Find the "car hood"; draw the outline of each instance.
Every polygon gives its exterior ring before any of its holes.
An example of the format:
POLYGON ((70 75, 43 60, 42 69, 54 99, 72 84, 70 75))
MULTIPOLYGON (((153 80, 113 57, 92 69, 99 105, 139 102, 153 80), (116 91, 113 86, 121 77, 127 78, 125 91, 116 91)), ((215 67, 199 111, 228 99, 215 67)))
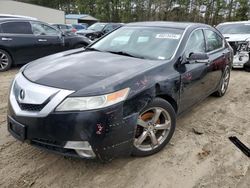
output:
POLYGON ((24 76, 31 81, 39 84, 69 90, 80 91, 85 95, 92 95, 100 93, 107 93, 120 87, 118 86, 130 78, 132 78, 161 63, 158 61, 146 60, 130 57, 103 52, 83 51, 74 51, 71 53, 65 53, 57 54, 37 60, 27 65, 23 71, 24 76))
POLYGON ((244 41, 247 39, 250 39, 250 34, 223 34, 223 35, 228 42, 231 42, 244 41))

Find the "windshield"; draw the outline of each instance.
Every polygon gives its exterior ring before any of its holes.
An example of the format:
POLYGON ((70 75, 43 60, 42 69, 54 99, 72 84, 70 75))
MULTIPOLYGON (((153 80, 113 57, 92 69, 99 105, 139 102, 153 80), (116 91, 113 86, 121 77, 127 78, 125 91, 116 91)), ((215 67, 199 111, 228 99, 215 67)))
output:
POLYGON ((126 26, 128 27, 123 27, 111 33, 91 46, 91 48, 101 51, 106 51, 123 55, 128 54, 131 56, 145 59, 158 60, 165 60, 169 59, 173 56, 175 51, 182 36, 183 30, 179 29, 170 28, 150 27, 132 27, 126 26))
POLYGON ((238 24, 230 24, 218 25, 217 28, 222 34, 250 34, 250 23, 248 24, 244 24, 240 23, 238 24))
POLYGON ((102 30, 105 26, 107 24, 101 23, 96 23, 87 28, 90 30, 98 31, 102 31, 102 30))

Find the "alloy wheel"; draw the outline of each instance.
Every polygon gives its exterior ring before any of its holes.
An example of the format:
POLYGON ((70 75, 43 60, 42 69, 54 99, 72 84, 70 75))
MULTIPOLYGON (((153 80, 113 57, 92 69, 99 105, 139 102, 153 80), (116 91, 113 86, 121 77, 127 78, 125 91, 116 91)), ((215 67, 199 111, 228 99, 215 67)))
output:
POLYGON ((9 59, 7 55, 8 54, 3 53, 5 52, 0 51, 0 70, 4 70, 8 65, 9 63, 9 59))
POLYGON ((171 125, 171 120, 170 115, 165 109, 158 107, 155 107, 148 109, 142 113, 139 117, 137 121, 137 126, 136 133, 134 141, 134 146, 138 149, 142 151, 150 151, 155 149, 159 147, 166 139, 169 133, 169 132, 171 125))
POLYGON ((230 76, 230 72, 229 68, 226 68, 223 78, 221 88, 221 92, 224 93, 226 92, 229 82, 230 76))

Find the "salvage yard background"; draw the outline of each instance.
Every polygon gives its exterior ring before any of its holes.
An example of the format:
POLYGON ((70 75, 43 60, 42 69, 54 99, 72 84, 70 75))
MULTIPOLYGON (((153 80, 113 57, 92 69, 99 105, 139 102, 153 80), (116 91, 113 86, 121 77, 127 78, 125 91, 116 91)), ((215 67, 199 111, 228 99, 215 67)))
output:
POLYGON ((250 160, 228 140, 229 136, 235 135, 241 140, 249 146, 250 140, 250 89, 249 80, 250 74, 243 71, 232 71, 231 80, 228 92, 223 98, 210 97, 187 113, 178 118, 176 131, 170 144, 157 154, 153 156, 142 158, 133 158, 117 159, 107 164, 102 164, 95 161, 66 158, 61 156, 46 152, 15 140, 7 131, 6 126, 7 98, 9 85, 14 76, 19 70, 13 69, 7 72, 0 73, 0 187, 114 187, 182 187, 207 187, 220 188, 237 187, 250 188, 250 160), (200 135, 194 132, 202 133, 200 135))

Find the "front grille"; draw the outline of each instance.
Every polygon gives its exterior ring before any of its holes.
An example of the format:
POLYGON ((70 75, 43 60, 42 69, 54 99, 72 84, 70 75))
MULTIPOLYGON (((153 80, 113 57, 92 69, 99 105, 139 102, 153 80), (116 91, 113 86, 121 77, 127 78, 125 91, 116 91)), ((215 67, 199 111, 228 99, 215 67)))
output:
POLYGON ((42 110, 45 106, 46 104, 45 103, 41 104, 32 104, 18 103, 21 109, 25 111, 38 112, 42 110))

